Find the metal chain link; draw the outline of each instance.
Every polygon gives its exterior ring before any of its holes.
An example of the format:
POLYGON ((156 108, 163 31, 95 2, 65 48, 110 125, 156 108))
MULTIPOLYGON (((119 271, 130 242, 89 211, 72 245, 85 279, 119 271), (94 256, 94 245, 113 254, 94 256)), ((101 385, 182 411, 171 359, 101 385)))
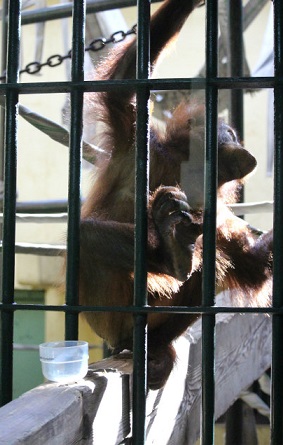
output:
MULTIPOLYGON (((134 25, 132 28, 125 32, 121 30, 113 33, 108 39, 103 37, 97 38, 90 42, 86 48, 85 46, 85 51, 96 52, 104 49, 106 45, 119 43, 125 40, 127 36, 137 33, 137 25, 134 25)), ((20 74, 27 73, 33 75, 39 73, 43 67, 47 66, 52 68, 60 65, 67 59, 71 59, 72 55, 72 49, 64 56, 57 54, 48 57, 47 61, 42 63, 35 61, 27 64, 24 68, 19 71, 20 74)), ((5 81, 6 77, 5 75, 0 77, 0 81, 5 81)))

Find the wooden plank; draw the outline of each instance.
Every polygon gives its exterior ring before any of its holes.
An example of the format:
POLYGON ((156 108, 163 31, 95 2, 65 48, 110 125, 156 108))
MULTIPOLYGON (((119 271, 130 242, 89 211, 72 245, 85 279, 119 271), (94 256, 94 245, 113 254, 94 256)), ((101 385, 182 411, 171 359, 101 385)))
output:
POLYGON ((129 421, 125 416, 125 409, 129 412, 130 406, 125 407, 123 394, 125 389, 120 373, 111 371, 95 372, 90 370, 86 378, 75 384, 64 385, 48 383, 40 386, 26 393, 22 396, 6 405, 0 409, 0 445, 63 445, 82 444, 86 445, 94 443, 107 444, 113 444, 122 440, 129 432, 129 421))
POLYGON ((4 406, 0 411, 0 445, 14 445, 18 444, 29 445, 40 445, 38 444, 53 445, 72 444, 74 440, 81 436, 82 432, 82 395, 78 390, 70 388, 51 385, 43 385, 33 390, 28 392, 16 400, 4 406))
MULTIPOLYGON (((14 445, 18 444, 31 445, 64 445, 68 444, 101 445, 117 445, 131 433, 130 415, 131 411, 130 400, 130 375, 132 371, 132 354, 125 352, 117 356, 106 359, 92 365, 85 379, 73 385, 48 384, 40 386, 0 409, 0 445, 14 445)), ((146 445, 193 445, 199 436, 200 424, 201 379, 201 324, 197 321, 176 343, 178 361, 165 387, 159 391, 150 391, 147 398, 146 435, 146 445)), ((222 415, 238 397, 243 389, 261 376, 271 363, 271 318, 263 314, 222 314, 217 316, 216 339, 216 418, 222 415)))
MULTIPOLYGON (((215 411, 216 419, 220 417, 239 396, 242 390, 249 386, 262 375, 271 364, 271 318, 263 314, 234 314, 224 314, 218 317, 216 332, 216 365, 215 386, 216 390, 215 411)), ((194 445, 200 434, 201 388, 201 357, 200 322, 197 322, 187 333, 184 338, 188 339, 190 346, 187 365, 187 377, 185 381, 178 409, 171 409, 175 389, 173 380, 169 381, 153 413, 155 417, 152 421, 152 425, 147 444, 164 445, 184 444, 189 445, 194 445), (162 439, 158 439, 158 431, 162 427, 162 439), (170 405, 170 411, 165 409, 170 405), (153 443, 153 437, 157 439, 153 443)), ((174 381, 179 382, 176 374, 174 381)), ((184 359, 179 355, 179 362, 184 359)))
POLYGON ((133 356, 132 352, 126 350, 118 354, 111 356, 100 361, 94 363, 89 366, 89 371, 101 372, 105 372, 105 370, 110 371, 118 372, 122 374, 126 374, 130 375, 133 371, 133 356))

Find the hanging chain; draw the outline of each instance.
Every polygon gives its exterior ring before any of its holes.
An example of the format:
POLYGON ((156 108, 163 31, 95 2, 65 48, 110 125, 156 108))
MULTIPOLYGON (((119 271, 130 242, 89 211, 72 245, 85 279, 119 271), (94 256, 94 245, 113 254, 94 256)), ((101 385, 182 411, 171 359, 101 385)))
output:
MULTIPOLYGON (((125 32, 121 30, 115 32, 107 39, 102 37, 94 39, 86 48, 85 46, 85 51, 96 52, 104 49, 106 45, 119 43, 125 40, 127 36, 137 33, 137 25, 134 25, 132 28, 125 32)), ((60 65, 67 59, 71 59, 72 55, 72 49, 64 56, 57 54, 48 57, 47 61, 42 63, 35 61, 28 64, 24 68, 20 70, 19 74, 27 73, 33 75, 39 73, 43 67, 47 66, 52 68, 60 65)), ((5 80, 6 78, 4 75, 0 77, 0 80, 5 80)))

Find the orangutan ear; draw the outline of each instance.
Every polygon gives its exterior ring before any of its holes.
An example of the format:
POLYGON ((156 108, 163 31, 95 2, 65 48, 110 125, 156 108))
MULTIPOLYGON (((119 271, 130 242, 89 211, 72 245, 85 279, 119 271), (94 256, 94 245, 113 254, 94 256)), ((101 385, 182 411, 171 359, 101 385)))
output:
POLYGON ((252 154, 240 146, 235 144, 236 145, 222 145, 219 147, 218 158, 218 181, 220 186, 229 181, 242 179, 254 170, 257 164, 256 160, 252 154))

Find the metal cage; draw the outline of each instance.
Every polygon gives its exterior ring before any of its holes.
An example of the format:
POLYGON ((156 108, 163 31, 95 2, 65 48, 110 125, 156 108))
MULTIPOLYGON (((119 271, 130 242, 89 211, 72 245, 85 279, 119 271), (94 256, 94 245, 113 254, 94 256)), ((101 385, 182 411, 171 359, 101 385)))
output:
MULTIPOLYGON (((84 310, 104 310, 96 307, 84 308, 78 305, 78 275, 81 165, 82 151, 82 105, 84 92, 105 90, 109 88, 127 88, 130 83, 136 91, 138 104, 136 161, 138 165, 136 188, 136 226, 135 285, 134 308, 130 308, 135 318, 133 394, 133 435, 135 444, 143 444, 145 440, 146 358, 147 314, 151 310, 146 304, 146 240, 147 236, 146 213, 148 186, 148 103, 150 90, 204 89, 206 97, 206 149, 204 243, 204 263, 202 325, 203 364, 202 379, 203 388, 202 403, 202 445, 214 444, 214 380, 215 316, 218 308, 213 308, 215 295, 215 245, 216 203, 218 90, 225 89, 233 91, 232 108, 242 110, 243 89, 274 88, 275 177, 274 184, 275 205, 274 220, 274 271, 273 306, 264 310, 272 316, 273 323, 272 399, 271 444, 279 445, 283 444, 283 355, 281 349, 283 334, 282 312, 283 302, 283 284, 281 275, 283 270, 283 233, 282 229, 283 213, 283 58, 283 3, 279 0, 274 0, 274 61, 275 73, 273 77, 257 78, 247 78, 242 75, 241 56, 232 58, 234 65, 231 77, 218 78, 218 0, 206 0, 206 79, 199 78, 154 80, 148 78, 150 1, 138 0, 138 51, 136 80, 105 83, 84 81, 84 25, 86 10, 86 1, 74 0, 73 17, 72 80, 64 82, 34 83, 19 83, 19 66, 21 11, 21 0, 12 0, 3 3, 3 47, 6 47, 5 36, 7 31, 7 58, 6 81, 0 85, 0 95, 6 97, 5 118, 4 124, 5 134, 3 173, 5 183, 3 211, 2 272, 1 335, 1 403, 5 404, 12 399, 13 350, 13 334, 14 312, 18 310, 64 311, 66 319, 65 339, 75 339, 78 335, 78 314, 84 310), (18 94, 43 94, 66 92, 70 94, 71 108, 69 182, 67 260, 66 293, 66 305, 57 307, 37 305, 14 304, 15 223, 16 195, 18 94)), ((95 12, 106 9, 135 5, 135 1, 114 1, 102 0, 89 2, 87 11, 95 12)), ((231 16, 231 33, 243 32, 234 28, 241 25, 241 21, 234 18, 241 17, 242 1, 230 1, 231 16)), ((29 20, 36 22, 44 19, 44 15, 36 15, 29 20)), ((70 15, 72 11, 62 8, 59 13, 63 16, 70 15)), ((256 312, 259 310, 240 308, 239 312, 256 312)), ((242 132, 241 111, 238 120, 238 129, 242 132)), ((178 310, 189 312, 197 309, 188 307, 178 310)), ((239 44, 231 52, 239 55, 239 44)), ((23 23, 29 21, 23 14, 23 23)), ((226 308, 228 312, 236 309, 226 308)))

